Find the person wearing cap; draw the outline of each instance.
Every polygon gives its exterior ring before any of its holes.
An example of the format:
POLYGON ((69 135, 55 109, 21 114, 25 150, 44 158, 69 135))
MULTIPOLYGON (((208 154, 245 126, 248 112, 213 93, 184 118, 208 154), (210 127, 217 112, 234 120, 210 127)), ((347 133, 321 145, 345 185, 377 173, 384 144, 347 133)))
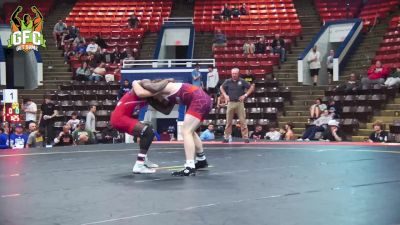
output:
POLYGON ((75 144, 78 145, 83 145, 94 144, 95 142, 95 137, 92 131, 88 130, 85 125, 85 121, 81 120, 80 124, 79 125, 75 131, 72 134, 73 139, 75 144))
POLYGON ((13 149, 22 149, 26 147, 28 136, 27 134, 23 133, 23 125, 21 124, 17 124, 15 127, 15 132, 10 135, 10 147, 13 149))
POLYGON ((36 122, 37 120, 36 116, 37 112, 37 107, 36 103, 35 103, 30 99, 26 99, 22 102, 24 102, 23 107, 24 113, 25 111, 25 126, 28 127, 31 122, 36 122))
POLYGON ((71 136, 71 131, 70 126, 64 124, 63 129, 60 133, 54 140, 55 146, 69 146, 73 145, 74 141, 72 134, 71 136))
POLYGON ((344 136, 340 129, 339 128, 339 122, 336 120, 330 120, 328 123, 328 127, 323 134, 322 139, 328 141, 334 141, 339 142, 344 140, 344 136))
POLYGON ((50 145, 54 137, 53 127, 54 123, 54 118, 56 117, 57 113, 56 107, 54 103, 52 101, 50 96, 45 96, 44 101, 41 106, 40 120, 39 125, 40 128, 44 128, 45 132, 45 141, 47 145, 50 145))
POLYGON ((201 74, 200 70, 200 66, 197 62, 197 64, 195 64, 195 68, 192 72, 192 85, 199 87, 203 86, 202 85, 201 74))
POLYGON ((368 142, 372 143, 373 142, 387 142, 388 138, 388 132, 383 130, 383 123, 379 121, 376 121, 373 125, 374 133, 373 131, 369 137, 368 142))
POLYGON ((44 134, 45 132, 43 128, 41 128, 39 129, 34 131, 30 133, 28 137, 27 146, 30 148, 35 148, 44 147, 44 134))

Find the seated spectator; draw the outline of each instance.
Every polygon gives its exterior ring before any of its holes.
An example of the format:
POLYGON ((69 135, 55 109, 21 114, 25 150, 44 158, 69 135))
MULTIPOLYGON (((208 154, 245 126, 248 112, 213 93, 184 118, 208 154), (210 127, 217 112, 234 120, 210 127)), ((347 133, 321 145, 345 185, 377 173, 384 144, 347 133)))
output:
POLYGON ((213 48, 216 47, 225 47, 226 45, 226 38, 224 34, 222 33, 220 29, 217 29, 215 35, 214 34, 213 44, 213 48))
POLYGON ((86 51, 87 47, 83 41, 82 41, 80 42, 79 42, 77 46, 76 46, 74 50, 76 58, 79 59, 80 59, 81 56, 86 54, 86 51))
POLYGON ((340 118, 341 110, 341 109, 332 98, 329 102, 327 107, 330 113, 333 117, 333 119, 338 119, 340 118))
POLYGON ((364 84, 384 84, 386 78, 389 74, 389 70, 387 67, 383 66, 381 62, 379 61, 380 60, 376 61, 375 65, 371 66, 369 70, 368 71, 368 77, 366 77, 362 78, 361 83, 364 84))
POLYGON ((159 133, 155 130, 153 130, 154 134, 153 142, 154 141, 161 141, 161 137, 159 133))
POLYGON ((126 49, 121 49, 119 50, 120 51, 116 50, 116 63, 122 63, 125 58, 127 58, 127 53, 126 49))
POLYGON ((222 7, 221 12, 221 20, 225 20, 227 21, 231 19, 232 12, 231 11, 229 8, 227 3, 222 7))
POLYGON ((294 126, 292 122, 289 122, 285 124, 284 129, 283 129, 280 131, 281 135, 281 139, 287 141, 295 140, 295 138, 293 130, 294 126))
POLYGON ((63 46, 64 50, 64 52, 68 52, 71 47, 73 42, 75 38, 76 37, 74 37, 70 34, 68 29, 65 29, 61 39, 61 46, 63 46))
POLYGON ((200 138, 202 141, 215 140, 214 130, 214 126, 213 124, 209 124, 207 129, 201 133, 200 138))
POLYGON ((237 5, 233 5, 233 8, 231 10, 231 15, 234 17, 240 17, 241 14, 239 8, 238 9, 237 5))
POLYGON ((116 55, 115 50, 109 51, 106 50, 108 49, 103 49, 102 52, 101 57, 101 61, 108 63, 115 63, 116 61, 116 55))
POLYGON ((92 73, 89 67, 87 62, 83 61, 85 62, 82 62, 81 66, 76 69, 76 77, 75 75, 76 80, 81 81, 88 81, 92 73))
POLYGON ((391 73, 385 82, 384 85, 388 87, 399 86, 400 84, 400 68, 398 67, 397 66, 396 70, 391 73))
POLYGON ((331 120, 332 120, 332 115, 330 115, 328 110, 326 109, 325 109, 322 114, 319 118, 312 122, 311 126, 308 127, 302 137, 303 138, 298 139, 298 141, 309 141, 315 138, 315 134, 318 132, 323 132, 326 130, 328 122, 331 120))
POLYGON ((265 41, 265 39, 266 38, 262 37, 256 42, 255 47, 255 52, 253 53, 258 54, 265 54, 267 45, 265 41))
POLYGON ((100 52, 100 48, 98 44, 92 39, 88 45, 87 46, 86 51, 87 53, 98 54, 100 52))
POLYGON ((113 141, 118 138, 118 131, 111 126, 112 125, 107 125, 107 126, 101 133, 102 139, 102 143, 106 144, 110 144, 115 142, 113 141))
POLYGON ((106 49, 108 46, 105 41, 105 40, 101 38, 99 34, 96 34, 94 38, 94 42, 102 49, 106 49))
POLYGON ((341 85, 336 88, 336 91, 345 91, 347 93, 352 91, 355 90, 359 89, 360 85, 360 81, 358 80, 356 75, 355 73, 351 73, 349 79, 346 83, 341 85))
POLYGON ((31 121, 30 123, 29 121, 28 128, 28 135, 31 134, 31 133, 36 131, 37 130, 37 126, 36 122, 31 121))
POLYGON ((95 81, 99 81, 103 79, 106 74, 105 62, 101 62, 99 66, 96 67, 93 71, 93 72, 89 78, 89 80, 95 81))
POLYGON ((128 22, 128 27, 131 28, 137 28, 138 24, 139 24, 139 20, 138 17, 137 17, 133 14, 129 17, 128 22))
POLYGON ((92 53, 90 52, 89 51, 87 59, 87 63, 91 71, 91 74, 95 68, 96 68, 100 61, 99 62, 98 57, 94 57, 96 56, 92 53))
POLYGON ((221 95, 217 98, 217 108, 222 108, 227 107, 228 102, 227 101, 223 94, 219 94, 221 95))
POLYGON ((321 139, 327 141, 336 142, 334 141, 339 142, 344 140, 344 136, 340 129, 339 128, 339 122, 335 120, 330 120, 328 123, 328 127, 323 134, 321 139))
POLYGON ((240 14, 243 15, 248 15, 249 14, 248 11, 249 13, 246 3, 243 3, 240 8, 240 14))
POLYGON ((82 43, 86 45, 86 41, 84 37, 79 34, 78 34, 74 40, 73 43, 74 46, 78 46, 79 43, 84 42, 82 43))
POLYGON ((28 135, 23 132, 23 128, 22 124, 17 124, 15 127, 15 132, 10 135, 10 145, 12 149, 21 149, 25 148, 27 143, 28 137, 28 135))
POLYGON ((264 139, 265 135, 266 135, 265 132, 265 130, 264 132, 261 125, 257 125, 255 128, 255 129, 250 136, 250 139, 255 139, 257 140, 264 139))
POLYGON ((27 142, 27 146, 30 148, 37 148, 44 147, 44 136, 45 132, 44 128, 41 128, 29 134, 27 142))
MULTIPOLYGON (((71 134, 71 127, 67 125, 65 125, 64 127, 63 125, 63 130, 59 134, 54 140, 55 146, 69 146, 73 145, 74 142, 72 141, 74 140, 72 135, 71 134)), ((84 139, 83 137, 82 139, 84 139)), ((79 135, 78 136, 79 138, 79 135)))
POLYGON ((251 40, 246 40, 243 46, 243 53, 246 54, 254 54, 255 50, 255 46, 254 44, 249 41, 251 40))
POLYGON ((387 132, 383 130, 383 126, 382 122, 378 121, 376 121, 373 125, 374 132, 369 136, 368 142, 387 142, 388 138, 388 132, 387 132))
POLYGON ((253 75, 252 70, 248 69, 247 69, 245 74, 241 76, 245 81, 251 84, 253 84, 255 80, 255 76, 253 75))
POLYGON ((71 117, 71 118, 72 119, 68 120, 67 125, 71 127, 71 131, 74 131, 76 129, 80 122, 81 121, 77 118, 78 116, 76 112, 72 112, 71 117))
POLYGON ((216 88, 218 84, 219 80, 219 75, 216 67, 215 69, 211 64, 208 68, 207 79, 206 87, 206 91, 210 94, 214 94, 216 92, 216 88))
POLYGON ((110 73, 106 74, 105 77, 106 82, 120 81, 121 75, 121 71, 122 65, 120 65, 120 67, 119 65, 117 69, 116 67, 112 73, 110 73))
POLYGON ((88 130, 85 126, 85 122, 81 120, 78 127, 77 128, 72 134, 73 139, 75 144, 78 145, 83 145, 94 144, 95 142, 95 137, 92 131, 88 130))
POLYGON ((129 80, 125 79, 121 87, 120 88, 118 96, 118 99, 121 99, 127 92, 131 91, 132 87, 131 82, 130 84, 129 80))
POLYGON ((73 24, 67 28, 69 32, 69 33, 74 40, 79 34, 79 28, 78 28, 73 24))
POLYGON ((278 34, 275 34, 275 38, 272 43, 272 52, 275 54, 279 54, 280 56, 280 60, 282 64, 285 61, 286 57, 285 43, 284 39, 278 34))
POLYGON ((53 38, 56 44, 57 49, 59 46, 59 42, 61 39, 62 34, 63 34, 65 29, 67 29, 67 25, 61 20, 59 20, 55 25, 53 29, 53 38))
POLYGON ((4 128, 0 127, 0 149, 7 149, 9 148, 8 143, 8 135, 5 133, 4 128))
POLYGON ((277 141, 281 139, 281 133, 278 131, 277 131, 275 127, 270 127, 269 132, 268 131, 265 135, 265 139, 273 141, 277 141))
POLYGON ((321 98, 317 98, 315 101, 315 105, 314 103, 310 108, 310 119, 316 119, 320 117, 321 112, 322 112, 327 109, 327 108, 326 104, 323 104, 321 98))

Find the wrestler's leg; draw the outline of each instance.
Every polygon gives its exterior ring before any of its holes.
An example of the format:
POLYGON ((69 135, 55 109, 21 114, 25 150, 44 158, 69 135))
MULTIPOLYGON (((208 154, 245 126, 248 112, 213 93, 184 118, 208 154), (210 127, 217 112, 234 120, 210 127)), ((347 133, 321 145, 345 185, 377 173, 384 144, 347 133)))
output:
POLYGON ((154 133, 151 125, 145 124, 139 123, 141 122, 136 122, 133 129, 133 135, 140 137, 139 145, 140 149, 137 158, 133 171, 135 173, 154 173, 155 171, 156 170, 150 168, 157 168, 158 166, 159 165, 153 163, 148 160, 147 154, 150 147, 154 138, 154 133))
POLYGON ((206 159, 205 152, 204 154, 203 146, 202 142, 200 138, 196 132, 195 131, 193 135, 194 141, 196 154, 196 158, 195 168, 198 169, 204 168, 208 167, 208 163, 206 159))

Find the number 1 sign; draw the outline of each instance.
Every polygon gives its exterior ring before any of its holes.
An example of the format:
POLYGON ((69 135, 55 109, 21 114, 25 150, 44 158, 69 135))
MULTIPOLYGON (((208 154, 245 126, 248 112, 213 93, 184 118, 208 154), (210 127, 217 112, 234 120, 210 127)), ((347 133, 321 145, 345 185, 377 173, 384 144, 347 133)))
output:
POLYGON ((16 89, 4 89, 3 92, 3 102, 6 103, 17 103, 18 101, 18 90, 16 89))

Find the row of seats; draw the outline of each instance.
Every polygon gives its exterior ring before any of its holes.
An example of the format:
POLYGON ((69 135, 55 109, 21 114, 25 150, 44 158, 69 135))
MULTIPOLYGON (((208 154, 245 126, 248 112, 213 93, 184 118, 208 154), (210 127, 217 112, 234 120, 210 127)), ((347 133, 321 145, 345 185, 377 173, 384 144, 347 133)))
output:
POLYGON ((358 10, 360 9, 362 1, 360 0, 351 0, 353 1, 341 0, 334 1, 328 0, 314 0, 315 7, 318 12, 322 22, 325 23, 329 21, 337 20, 341 19, 352 18, 358 14, 358 10), (346 7, 346 2, 349 2, 350 6, 346 7))
POLYGON ((382 62, 384 65, 389 67, 390 68, 396 68, 400 66, 400 54, 399 56, 400 50, 400 27, 398 27, 399 22, 400 20, 400 16, 396 16, 392 18, 392 19, 389 23, 389 27, 381 43, 379 48, 376 53, 376 55, 373 61, 373 63, 378 60, 382 62))
MULTIPOLYGON (((253 42, 253 43, 257 41, 257 37, 251 36, 247 36, 249 37, 238 37, 230 38, 226 43, 228 48, 230 47, 232 48, 236 47, 237 49, 227 49, 219 47, 218 48, 214 48, 213 51, 216 54, 223 54, 218 51, 223 51, 225 52, 226 50, 235 51, 234 53, 226 53, 229 54, 241 53, 240 50, 242 50, 243 44, 247 41, 253 42)), ((281 37, 284 38, 286 51, 292 52, 291 51, 292 45, 295 40, 294 40, 289 37, 281 37)), ((274 38, 273 36, 263 36, 265 37, 265 41, 269 47, 272 43, 274 38)))
POLYGON ((394 10, 398 7, 399 0, 369 0, 363 7, 359 16, 363 21, 363 26, 368 28, 367 29, 379 20, 385 19, 388 15, 388 13, 394 10))
POLYGON ((47 95, 51 96, 52 100, 62 101, 67 100, 77 101, 78 100, 87 100, 85 101, 94 100, 116 100, 119 93, 118 90, 109 91, 107 90, 87 90, 85 91, 58 91, 50 93, 47 95))
MULTIPOLYGON (((254 129, 256 125, 261 125, 263 128, 263 130, 268 130, 270 126, 271 127, 277 127, 277 122, 275 121, 271 121, 267 119, 246 119, 247 125, 249 130, 254 130, 254 129)), ((215 125, 217 130, 221 130, 223 133, 224 128, 226 125, 226 119, 204 119, 201 125, 201 130, 205 130, 210 123, 214 124, 215 125)), ((233 124, 237 124, 238 123, 238 119, 234 119, 233 122, 233 124)))
MULTIPOLYGON (((73 101, 67 100, 63 100, 65 101, 54 101, 57 109, 60 111, 87 111, 91 105, 96 105, 98 110, 107 110, 109 111, 114 109, 117 103, 117 100, 101 100, 103 101, 95 100, 85 101, 79 100, 73 101)), ((66 115, 69 116, 71 115, 66 115)))
MULTIPOLYGON (((278 115, 278 109, 274 107, 268 107, 264 108, 246 108, 246 118, 251 119, 266 119, 272 121, 277 121, 278 115)), ((227 117, 226 116, 226 110, 225 108, 221 108, 218 110, 214 108, 210 112, 206 117, 206 119, 216 119, 219 115, 223 118, 227 117)))
POLYGON ((368 84, 364 84, 354 90, 348 90, 346 91, 342 89, 338 88, 340 86, 334 87, 329 87, 328 90, 325 90, 325 96, 335 96, 354 95, 377 95, 384 94, 390 98, 394 98, 395 97, 397 92, 399 90, 393 87, 388 87, 378 84, 372 85, 368 84))
POLYGON ((121 86, 119 82, 115 82, 97 81, 72 81, 61 84, 59 87, 61 91, 71 91, 78 90, 76 91, 85 90, 97 90, 95 91, 102 90, 111 91, 115 90, 119 90, 121 86))

